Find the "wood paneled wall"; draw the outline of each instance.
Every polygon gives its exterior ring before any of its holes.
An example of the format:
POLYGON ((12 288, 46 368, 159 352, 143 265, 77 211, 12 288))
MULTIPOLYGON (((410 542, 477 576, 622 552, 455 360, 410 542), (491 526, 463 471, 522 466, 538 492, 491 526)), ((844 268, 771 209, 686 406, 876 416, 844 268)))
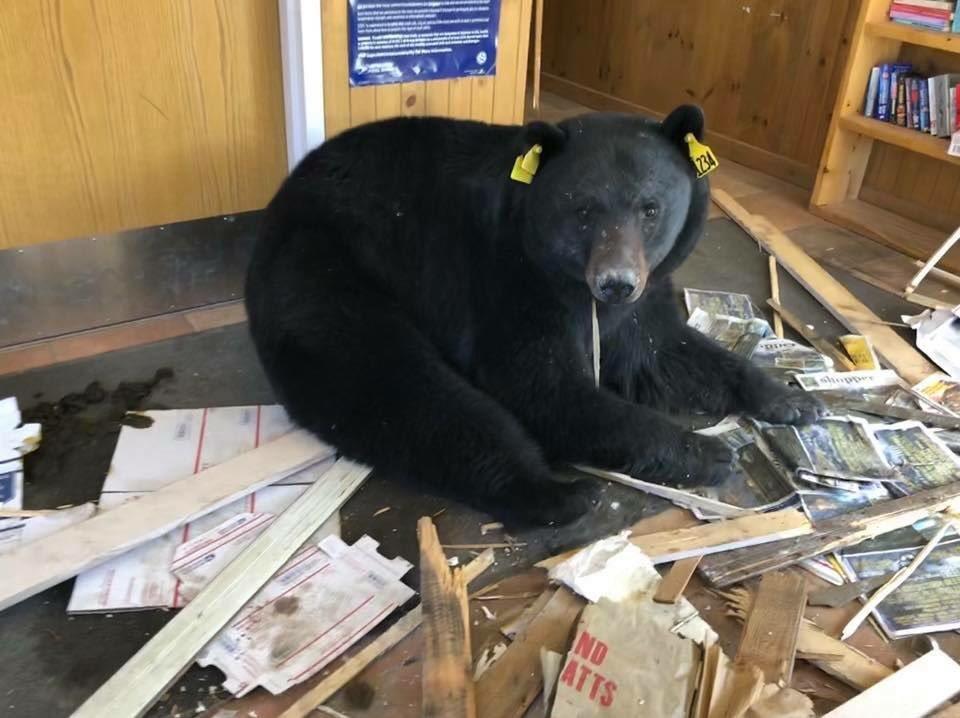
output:
POLYGON ((855 17, 856 0, 584 0, 547 0, 544 31, 544 87, 591 106, 615 109, 636 109, 662 115, 681 103, 694 102, 704 107, 714 149, 727 157, 810 187, 825 136, 846 44, 855 17))
POLYGON ((363 87, 350 87, 348 77, 347 1, 322 0, 325 132, 328 138, 350 127, 379 119, 404 115, 436 115, 506 124, 523 122, 532 0, 501 0, 496 76, 491 77, 467 78, 363 87))
POLYGON ((258 208, 269 199, 286 172, 281 68, 277 0, 4 0, 0 5, 0 248, 258 208))

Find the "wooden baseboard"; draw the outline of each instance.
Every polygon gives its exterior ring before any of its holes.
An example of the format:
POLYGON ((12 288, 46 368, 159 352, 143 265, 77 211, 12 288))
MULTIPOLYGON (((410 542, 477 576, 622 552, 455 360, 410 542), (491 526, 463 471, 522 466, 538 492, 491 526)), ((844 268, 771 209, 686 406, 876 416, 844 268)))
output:
MULTIPOLYGON (((722 159, 723 157, 786 181, 805 189, 813 188, 816 169, 794 160, 754 146, 724 134, 707 130, 707 140, 722 159)), ((659 118, 663 117, 663 113, 549 73, 542 73, 542 90, 553 93, 598 110, 639 113, 659 118)))
POLYGON ((931 208, 875 188, 864 185, 859 195, 859 199, 870 204, 880 207, 918 223, 940 230, 944 233, 944 239, 960 225, 960 215, 941 208, 931 208))

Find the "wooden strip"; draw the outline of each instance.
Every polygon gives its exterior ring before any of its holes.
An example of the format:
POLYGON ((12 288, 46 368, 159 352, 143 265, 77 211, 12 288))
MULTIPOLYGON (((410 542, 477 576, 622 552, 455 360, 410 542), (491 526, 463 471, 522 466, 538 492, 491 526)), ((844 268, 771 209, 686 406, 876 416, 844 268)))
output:
MULTIPOLYGON (((755 514, 684 528, 631 537, 629 541, 644 551, 654 564, 658 564, 772 542, 811 533, 814 527, 800 511, 790 509, 767 513, 755 514)), ((576 554, 580 548, 537 562, 538 567, 549 569, 576 554)))
POLYGON ((544 0, 535 0, 536 5, 535 12, 534 49, 533 82, 532 109, 538 111, 539 107, 541 88, 542 56, 543 17, 544 7, 544 0))
MULTIPOLYGON (((856 689, 865 690, 892 674, 893 670, 851 646, 831 636, 809 620, 803 619, 800 625, 797 642, 797 656, 856 689)), ((750 594, 744 589, 725 597, 739 620, 744 620, 750 609, 750 594)))
POLYGON ((533 0, 522 0, 520 34, 520 42, 518 50, 518 58, 516 78, 514 85, 514 113, 511 124, 520 124, 525 121, 526 111, 526 95, 528 59, 530 40, 530 27, 533 10, 533 0))
POLYGON ((674 604, 679 599, 693 575, 700 562, 702 557, 697 556, 679 560, 673 565, 667 575, 661 582, 653 598, 654 602, 674 604))
POLYGON ((922 718, 960 692, 960 665, 942 651, 934 649, 879 683, 826 714, 823 718, 875 718, 879 716, 896 716, 900 718, 922 718))
POLYGON ((493 122, 494 87, 495 77, 481 76, 469 79, 471 91, 470 118, 476 121, 487 123, 493 122))
POLYGON ((841 549, 912 524, 916 521, 948 508, 960 499, 960 481, 919 492, 911 496, 885 501, 864 509, 820 522, 816 531, 807 535, 744 549, 723 555, 705 557, 699 570, 715 586, 722 587, 734 584, 769 571, 793 565, 805 559, 841 549))
POLYGON ((350 103, 351 101, 350 114, 351 126, 356 126, 368 123, 373 122, 377 119, 376 104, 376 86, 364 86, 352 88, 350 94, 350 103))
POLYGON ((321 479, 315 482, 235 559, 224 569, 189 603, 73 714, 73 718, 102 718, 112 716, 142 716, 160 695, 172 685, 198 654, 323 523, 344 504, 370 473, 369 468, 341 458, 321 479))
POLYGON ((804 578, 799 573, 791 571, 780 571, 764 574, 743 630, 736 660, 742 666, 752 665, 760 668, 766 682, 787 686, 791 680, 800 624, 806 604, 806 586, 804 578))
POLYGON ((471 119, 471 86, 472 80, 468 78, 455 78, 450 81, 449 94, 449 116, 456 119, 471 119))
POLYGON ((445 117, 449 115, 450 97, 450 80, 434 80, 426 83, 426 112, 427 116, 445 117))
POLYGON ((499 124, 510 124, 514 122, 515 82, 523 82, 526 71, 526 67, 520 68, 518 61, 520 39, 526 28, 522 26, 522 0, 501 0, 500 15, 500 30, 497 51, 496 74, 493 79, 492 122, 499 124))
MULTIPOLYGON (((778 272, 778 267, 776 259, 773 255, 768 255, 768 265, 770 278, 771 292, 771 300, 778 305, 780 304, 779 277, 778 272)), ((779 311, 775 309, 773 317, 774 321, 774 331, 777 337, 784 339, 784 332, 783 321, 779 311)))
MULTIPOLYGON (((422 606, 417 606, 405 615, 386 631, 351 657, 342 665, 316 685, 282 713, 278 718, 305 718, 362 672, 368 666, 395 646, 420 626, 423 619, 422 606)), ((463 567, 464 581, 469 584, 494 563, 494 552, 488 549, 463 567)))
POLYGON ((0 610, 107 561, 261 488, 278 481, 332 455, 334 449, 323 444, 306 431, 298 430, 237 457, 170 484, 160 489, 0 556, 0 610))
POLYGON ((375 88, 375 96, 376 118, 379 120, 387 119, 402 115, 402 89, 401 84, 393 83, 394 84, 377 85, 375 88))
POLYGON ((775 311, 775 316, 779 316, 784 321, 807 342, 819 352, 831 358, 837 370, 851 371, 857 369, 852 360, 831 343, 818 335, 815 330, 791 312, 785 309, 771 298, 767 303, 775 311))
POLYGON ((885 417, 907 420, 915 420, 930 426, 944 429, 955 430, 960 429, 960 418, 941 415, 909 408, 892 406, 879 401, 867 401, 843 400, 842 404, 845 409, 885 417))
POLYGON ((448 716, 452 718, 472 718, 476 717, 466 585, 461 569, 449 568, 434 525, 430 517, 421 517, 417 526, 420 548, 420 587, 422 598, 424 637, 424 650, 422 674, 422 712, 424 716, 448 716))
POLYGON ((322 45, 324 118, 326 140, 351 126, 351 102, 348 75, 348 48, 347 3, 326 2, 321 4, 321 24, 323 41, 322 45))
POLYGON ((481 676, 476 685, 477 711, 478 718, 521 718, 542 689, 542 668, 540 660, 540 648, 566 654, 572 630, 584 605, 584 601, 562 586, 553 595, 542 611, 514 641, 503 655, 481 676))
POLYGON ((721 190, 713 190, 712 197, 719 207, 749 234, 756 239, 765 250, 776 257, 779 263, 811 294, 850 331, 867 337, 883 359, 913 386, 937 370, 921 354, 889 327, 883 326, 877 316, 782 232, 763 217, 752 215, 729 194, 721 190))
POLYGON ((726 518, 747 515, 754 513, 753 511, 734 506, 730 504, 700 496, 678 489, 661 484, 645 481, 617 472, 583 466, 576 466, 578 470, 604 479, 618 483, 667 499, 676 504, 685 508, 697 508, 709 514, 726 518))

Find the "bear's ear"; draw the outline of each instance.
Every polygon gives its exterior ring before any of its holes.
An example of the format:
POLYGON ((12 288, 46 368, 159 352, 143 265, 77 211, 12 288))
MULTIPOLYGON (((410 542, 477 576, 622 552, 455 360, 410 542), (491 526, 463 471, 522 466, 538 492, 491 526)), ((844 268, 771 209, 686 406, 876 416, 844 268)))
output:
POLYGON ((661 131, 670 141, 681 148, 685 148, 685 138, 688 133, 692 133, 699 141, 703 141, 704 123, 704 116, 702 111, 699 107, 692 105, 683 105, 672 111, 661 123, 661 131))
POLYGON ((567 141, 567 136, 564 130, 555 124, 541 121, 535 121, 529 123, 522 128, 520 153, 524 153, 535 145, 541 145, 543 152, 543 157, 548 157, 562 149, 567 141))

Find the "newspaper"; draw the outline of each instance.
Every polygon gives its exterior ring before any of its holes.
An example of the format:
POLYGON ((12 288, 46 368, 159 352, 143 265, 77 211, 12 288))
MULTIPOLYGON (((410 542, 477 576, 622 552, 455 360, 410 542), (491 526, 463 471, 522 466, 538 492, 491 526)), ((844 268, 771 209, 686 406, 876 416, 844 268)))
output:
POLYGON ((717 341, 720 345, 733 352, 748 358, 752 356, 761 340, 773 336, 773 331, 765 320, 757 318, 743 319, 731 316, 710 314, 698 307, 692 312, 688 321, 688 325, 717 341))
MULTIPOLYGON (((960 629, 960 541, 955 540, 938 546, 905 582, 879 604, 872 614, 884 632, 892 639, 919 634, 960 629)), ((920 549, 917 545, 878 552, 872 540, 843 552, 841 562, 851 580, 856 581, 888 574, 908 565, 920 549)))
POLYGON ((764 426, 763 436, 776 454, 798 479, 833 488, 859 492, 861 482, 870 482, 893 479, 896 473, 886 459, 867 422, 856 417, 826 417, 818 422, 805 426, 764 426))
POLYGON ((776 374, 784 378, 800 373, 818 373, 831 372, 834 367, 833 360, 811 348, 787 339, 772 338, 760 340, 752 357, 754 364, 770 373, 776 374))
MULTIPOLYGON (((923 395, 915 395, 893 370, 880 370, 878 371, 861 371, 810 373, 796 376, 795 381, 806 391, 817 392, 826 404, 836 412, 849 413, 845 406, 845 401, 852 399, 859 401, 880 402, 903 408, 929 410, 929 406, 920 401, 923 395)), ((871 417, 871 421, 876 421, 876 417, 871 417)))
POLYGON ((40 425, 35 423, 21 426, 21 416, 16 398, 11 397, 0 400, 0 509, 23 509, 23 469, 22 456, 38 447, 40 439, 40 425))
POLYGON ((960 383, 945 374, 933 374, 915 386, 914 390, 925 396, 950 412, 960 415, 960 383))
MULTIPOLYGON (((720 439, 736 453, 735 469, 721 484, 709 487, 695 487, 692 492, 741 508, 766 511, 784 508, 796 501, 796 491, 782 467, 768 452, 762 441, 758 441, 757 429, 748 422, 728 419, 715 426, 696 432, 704 435, 713 436, 720 439)), ((694 508, 694 512, 701 519, 719 518, 706 515, 694 508)))
MULTIPOLYGON (((293 427, 282 408, 275 406, 242 406, 204 409, 150 411, 145 413, 154 421, 147 429, 122 428, 99 503, 100 511, 107 511, 177 480, 229 459, 287 433, 293 427)), ((68 613, 105 612, 154 608, 176 608, 185 605, 179 580, 170 572, 170 565, 178 546, 234 516, 249 512, 280 513, 297 499, 308 486, 333 465, 334 457, 330 448, 330 456, 276 484, 266 487, 77 576, 68 606, 68 613)), ((322 530, 326 532, 338 532, 337 519, 333 518, 322 530)))
POLYGON ((960 381, 960 319, 956 316, 957 308, 951 311, 943 309, 927 310, 918 315, 910 317, 904 316, 903 320, 916 330, 916 346, 950 376, 960 381))
POLYGON ((684 299, 688 314, 692 315, 698 308, 711 315, 719 315, 744 319, 751 319, 761 316, 754 306, 751 297, 745 294, 720 291, 684 288, 684 299))
POLYGON ((960 459, 930 430, 921 423, 914 421, 905 421, 890 425, 877 425, 873 427, 873 432, 888 462, 897 469, 898 476, 893 488, 902 494, 910 494, 951 483, 960 480, 960 459))
MULTIPOLYGON (((276 695, 316 674, 414 595, 414 591, 399 581, 413 566, 400 557, 389 560, 379 554, 377 542, 365 535, 350 547, 337 536, 329 536, 294 555, 225 628, 203 649, 196 661, 202 666, 216 665, 225 675, 224 688, 239 697, 260 685, 276 695)), ((240 547, 223 544, 224 530, 222 526, 197 538, 197 546, 183 547, 185 552, 211 553, 220 569, 230 561, 216 559, 219 551, 239 552, 240 547), (204 549, 204 542, 212 542, 213 549, 204 549)), ((188 561, 177 570, 184 584, 201 585, 217 574, 206 561, 188 561)))

